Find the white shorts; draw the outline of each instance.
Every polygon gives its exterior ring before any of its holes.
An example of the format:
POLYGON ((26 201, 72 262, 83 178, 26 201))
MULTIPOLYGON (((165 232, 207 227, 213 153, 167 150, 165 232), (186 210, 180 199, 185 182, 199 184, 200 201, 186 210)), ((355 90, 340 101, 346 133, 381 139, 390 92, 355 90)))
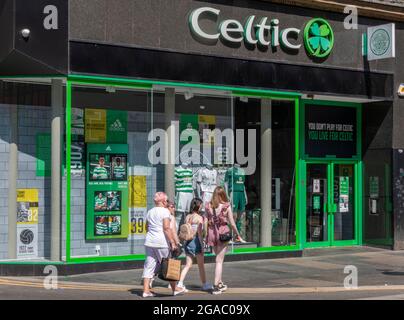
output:
POLYGON ((143 274, 142 278, 150 279, 154 278, 155 275, 159 270, 163 258, 168 258, 170 254, 170 250, 167 248, 154 248, 146 246, 146 259, 145 261, 143 274))
POLYGON ((193 199, 194 198, 193 193, 180 192, 177 194, 176 201, 176 211, 181 212, 187 212, 187 214, 190 210, 190 206, 193 199))

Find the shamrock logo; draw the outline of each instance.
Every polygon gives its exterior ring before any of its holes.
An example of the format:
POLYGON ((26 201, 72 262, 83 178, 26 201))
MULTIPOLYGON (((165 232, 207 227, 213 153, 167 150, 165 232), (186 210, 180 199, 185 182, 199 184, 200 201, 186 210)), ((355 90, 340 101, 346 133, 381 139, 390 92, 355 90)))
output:
POLYGON ((324 58, 328 56, 331 52, 333 48, 334 44, 334 34, 332 29, 329 23, 323 19, 317 18, 310 21, 306 26, 304 34, 304 40, 306 49, 309 55, 313 57, 320 58, 324 58))

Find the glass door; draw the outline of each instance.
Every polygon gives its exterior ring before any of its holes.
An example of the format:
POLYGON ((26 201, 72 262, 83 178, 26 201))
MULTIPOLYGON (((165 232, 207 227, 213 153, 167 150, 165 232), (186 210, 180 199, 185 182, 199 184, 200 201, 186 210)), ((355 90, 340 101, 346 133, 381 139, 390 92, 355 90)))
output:
POLYGON ((355 174, 356 164, 352 163, 319 162, 313 163, 308 162, 306 170, 306 247, 315 247, 345 245, 354 245, 356 241, 356 190, 355 186, 356 180, 355 174))

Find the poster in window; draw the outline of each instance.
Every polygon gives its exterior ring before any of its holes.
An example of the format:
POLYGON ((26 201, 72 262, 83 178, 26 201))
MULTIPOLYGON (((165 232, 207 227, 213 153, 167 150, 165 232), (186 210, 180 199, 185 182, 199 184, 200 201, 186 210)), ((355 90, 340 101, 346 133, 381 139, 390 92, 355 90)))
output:
POLYGON ((339 194, 340 192, 339 201, 339 212, 342 213, 348 213, 350 210, 349 198, 350 178, 348 177, 340 177, 339 184, 339 194))
POLYGON ((38 258, 38 244, 39 200, 39 193, 38 189, 18 189, 17 194, 17 258, 38 258))
POLYGON ((86 202, 86 240, 103 239, 128 238, 129 232, 129 186, 127 178, 127 165, 128 145, 112 144, 89 144, 87 147, 87 176, 86 193, 87 197, 86 202))
POLYGON ((106 138, 107 116, 107 111, 102 109, 88 109, 88 107, 85 111, 85 143, 106 143, 106 138))

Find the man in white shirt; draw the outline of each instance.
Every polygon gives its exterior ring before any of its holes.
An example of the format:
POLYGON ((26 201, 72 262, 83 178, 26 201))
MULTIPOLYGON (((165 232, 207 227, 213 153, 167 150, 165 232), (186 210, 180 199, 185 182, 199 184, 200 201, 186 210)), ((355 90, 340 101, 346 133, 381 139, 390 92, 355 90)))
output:
MULTIPOLYGON (((171 225, 171 216, 170 212, 167 208, 168 203, 168 199, 166 194, 162 192, 157 192, 154 198, 155 207, 149 211, 146 218, 147 225, 147 233, 145 242, 146 258, 143 275, 143 283, 144 287, 143 294, 143 298, 153 297, 156 295, 150 291, 150 282, 151 280, 159 269, 163 258, 167 258, 170 256, 171 250, 176 250, 177 246, 171 225)), ((177 287, 176 282, 174 281, 170 283, 174 295, 182 294, 185 292, 184 288, 177 287)))

